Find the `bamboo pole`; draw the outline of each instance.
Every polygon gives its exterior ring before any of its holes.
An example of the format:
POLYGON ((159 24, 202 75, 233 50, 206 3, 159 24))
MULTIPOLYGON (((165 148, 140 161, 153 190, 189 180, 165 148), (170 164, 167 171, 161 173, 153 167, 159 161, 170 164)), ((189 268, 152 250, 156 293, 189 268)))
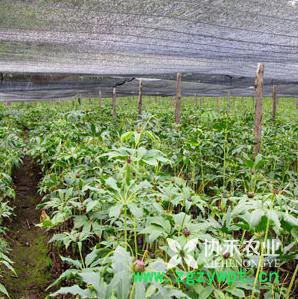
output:
POLYGON ((181 81, 182 77, 181 73, 177 73, 176 86, 176 103, 175 114, 175 118, 176 124, 180 124, 181 118, 181 81))
POLYGON ((142 78, 139 82, 139 89, 138 104, 138 118, 141 118, 142 116, 142 104, 143 88, 143 83, 142 78))
POLYGON ((112 94, 112 115, 114 119, 116 116, 116 89, 114 86, 112 94))
POLYGON ((255 86, 256 92, 255 99, 256 103, 255 114, 255 127, 254 131, 255 135, 255 142, 253 152, 253 154, 254 160, 259 153, 260 153, 261 145, 262 122, 262 99, 263 95, 264 77, 264 64, 258 64, 256 75, 255 86))

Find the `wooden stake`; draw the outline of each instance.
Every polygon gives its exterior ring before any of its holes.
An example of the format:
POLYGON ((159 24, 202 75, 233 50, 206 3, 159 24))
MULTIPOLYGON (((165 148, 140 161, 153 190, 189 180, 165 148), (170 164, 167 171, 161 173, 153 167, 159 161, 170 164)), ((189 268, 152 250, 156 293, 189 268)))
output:
POLYGON ((102 107, 102 93, 100 89, 99 94, 99 105, 101 109, 102 107))
POLYGON ((176 103, 175 114, 175 118, 176 124, 180 124, 181 118, 181 81, 182 77, 181 73, 177 73, 176 88, 176 103))
POLYGON ((275 84, 272 88, 272 119, 274 122, 276 117, 277 103, 277 87, 275 84))
POLYGON ((116 116, 116 89, 114 86, 112 96, 112 115, 114 119, 116 116))
POLYGON ((195 95, 195 103, 197 109, 198 105, 197 93, 195 95))
POLYGON ((256 104, 255 111, 255 130, 254 128, 255 136, 255 142, 253 152, 253 154, 254 160, 259 153, 260 153, 261 145, 261 138, 262 126, 261 128, 262 122, 262 99, 263 95, 264 77, 264 64, 258 64, 255 83, 256 94, 255 97, 256 104))
POLYGON ((227 96, 227 111, 230 112, 231 105, 230 92, 231 91, 228 91, 227 96))
POLYGON ((138 104, 138 118, 141 118, 142 116, 142 104, 143 88, 143 82, 141 79, 139 82, 139 89, 138 104))

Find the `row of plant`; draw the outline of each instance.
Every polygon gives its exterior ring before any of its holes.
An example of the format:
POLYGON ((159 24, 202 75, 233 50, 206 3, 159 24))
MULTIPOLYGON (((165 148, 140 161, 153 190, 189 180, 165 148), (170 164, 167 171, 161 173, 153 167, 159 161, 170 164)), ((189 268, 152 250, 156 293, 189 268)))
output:
POLYGON ((8 296, 7 290, 1 281, 3 270, 7 269, 15 273, 12 262, 9 257, 9 248, 5 238, 6 230, 6 223, 13 213, 12 205, 9 201, 15 198, 15 192, 13 188, 12 172, 15 167, 18 167, 21 162, 23 143, 21 136, 21 131, 16 124, 16 119, 18 116, 15 112, 6 109, 2 106, 0 106, 0 293, 8 296))
MULTIPOLYGON (((254 162, 251 156, 253 141, 253 115, 230 117, 223 112, 204 111, 191 115, 189 110, 184 112, 182 125, 178 128, 172 124, 172 114, 167 110, 154 116, 144 115, 142 121, 136 122, 136 114, 121 109, 115 122, 111 119, 109 105, 97 112, 82 109, 78 106, 77 110, 58 113, 47 122, 38 125, 32 135, 30 146, 30 154, 39 159, 45 175, 39 190, 46 195, 41 206, 50 215, 43 219, 42 226, 56 231, 51 241, 60 243, 62 253, 67 254, 62 260, 70 266, 53 285, 67 283, 55 295, 63 293, 77 294, 84 298, 195 298, 216 298, 243 297, 249 294, 262 294, 269 298, 287 294, 293 290, 294 278, 282 276, 286 269, 294 270, 293 262, 297 253, 297 153, 297 122, 273 123, 267 120, 264 127, 263 152, 254 162), (269 237, 283 241, 278 253, 282 262, 278 270, 285 284, 275 282, 261 285, 254 279, 249 283, 220 283, 187 285, 177 282, 176 271, 204 270, 213 273, 219 269, 206 268, 211 261, 242 260, 246 258, 244 249, 231 257, 225 252, 214 252, 208 258, 204 258, 204 241, 216 240, 223 244, 228 240, 239 240, 240 250, 249 239, 263 240, 269 237), (133 283, 133 271, 165 271, 171 283, 133 283), (186 244, 193 239, 197 240, 195 248, 189 248, 186 244), (192 258, 184 259, 186 250, 191 250, 192 258)), ((264 268, 260 262, 258 267, 249 268, 248 273, 253 277, 264 268)), ((241 270, 240 264, 235 270, 241 270)))
POLYGON ((45 195, 39 207, 45 211, 41 225, 54 233, 51 241, 59 245, 62 261, 67 265, 66 269, 51 287, 62 286, 52 296, 69 293, 86 298, 238 298, 248 296, 263 296, 267 298, 286 297, 293 293, 296 277, 287 275, 286 270, 296 272, 298 223, 297 218, 298 191, 297 158, 297 119, 273 123, 267 117, 264 122, 262 152, 254 161, 251 154, 253 143, 253 115, 240 110, 238 115, 229 116, 224 109, 216 112, 208 109, 201 109, 194 113, 191 105, 184 107, 181 126, 173 125, 171 106, 165 107, 154 102, 154 116, 145 113, 140 121, 132 109, 132 103, 124 103, 118 107, 117 119, 111 119, 109 104, 101 108, 97 105, 65 104, 55 108, 49 105, 29 106, 20 120, 24 126, 32 128, 28 151, 42 166, 44 177, 40 185, 40 192, 45 195), (191 277, 179 277, 179 272, 206 272, 212 277, 219 271, 242 271, 242 262, 248 260, 252 266, 247 268, 248 282, 185 283, 191 277), (264 248, 258 249, 259 255, 250 257, 245 247, 248 242, 266 241, 276 239, 279 245, 276 249, 278 266, 273 267, 264 253, 264 248), (166 279, 161 283, 134 282, 134 273, 148 273, 152 271, 164 272, 166 279), (272 271, 279 273, 279 280, 262 284, 257 279, 259 273, 272 271), (238 243, 235 251, 225 245, 229 241, 238 243), (207 247, 211 244, 221 244, 217 248, 207 247))

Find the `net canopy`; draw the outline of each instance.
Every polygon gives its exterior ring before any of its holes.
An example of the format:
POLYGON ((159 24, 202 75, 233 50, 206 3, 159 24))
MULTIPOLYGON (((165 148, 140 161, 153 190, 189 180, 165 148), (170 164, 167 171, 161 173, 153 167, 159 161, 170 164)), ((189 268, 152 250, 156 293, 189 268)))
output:
POLYGON ((257 63, 265 63, 265 94, 270 94, 272 84, 278 85, 279 95, 298 96, 298 0, 241 0, 141 0, 0 0, 0 100, 62 98, 76 96, 98 96, 99 91, 105 96, 110 96, 113 87, 117 85, 117 94, 128 95, 137 93, 138 78, 144 78, 144 93, 149 95, 171 95, 175 93, 175 72, 183 72, 183 95, 224 95, 229 91, 231 95, 254 95, 254 80, 257 63))

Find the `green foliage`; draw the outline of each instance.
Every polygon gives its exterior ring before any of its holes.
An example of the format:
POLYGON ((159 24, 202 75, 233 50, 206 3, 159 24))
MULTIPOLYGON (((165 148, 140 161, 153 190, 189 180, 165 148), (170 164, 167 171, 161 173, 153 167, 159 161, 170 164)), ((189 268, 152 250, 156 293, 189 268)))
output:
POLYGON ((13 188, 12 175, 13 169, 21 164, 21 158, 24 145, 21 136, 21 131, 18 127, 16 121, 20 115, 12 111, 7 111, 0 106, 0 293, 4 295, 9 296, 5 287, 1 282, 3 270, 5 268, 14 273, 16 272, 12 266, 13 263, 8 256, 8 249, 4 237, 6 231, 5 224, 5 220, 9 218, 12 214, 12 208, 10 207, 9 200, 15 198, 15 192, 13 188))
MULTIPOLYGON (((117 122, 111 118, 111 106, 107 99, 103 109, 95 101, 88 104, 82 99, 80 104, 67 102, 54 105, 47 103, 25 105, 17 120, 21 126, 31 128, 27 152, 38 160, 45 174, 38 188, 43 197, 39 207, 47 211, 48 216, 41 221, 40 226, 55 232, 51 241, 64 248, 68 255, 62 259, 69 267, 51 287, 65 284, 51 296, 67 293, 85 298, 187 298, 239 298, 263 293, 267 299, 284 293, 290 280, 283 274, 297 257, 298 213, 297 115, 287 119, 281 114, 274 124, 265 111, 263 134, 262 153, 252 160, 253 134, 253 115, 249 111, 251 106, 250 99, 233 99, 232 111, 228 115, 224 105, 216 107, 212 101, 194 112, 193 103, 184 103, 181 126, 175 126, 170 102, 164 99, 159 103, 143 101, 148 112, 139 120, 130 102, 123 98, 117 110, 117 122), (204 240, 216 240, 222 243, 226 240, 239 240, 241 249, 249 239, 264 241, 269 237, 283 242, 277 253, 282 262, 278 270, 286 283, 260 285, 253 282, 248 284, 235 283, 230 285, 223 283, 185 285, 176 282, 175 271, 189 271, 196 265, 198 271, 205 271, 210 262, 233 261, 238 262, 246 258, 244 250, 239 250, 235 256, 226 258, 223 252, 211 253, 207 259, 204 255, 204 240), (164 271, 171 282, 159 284, 135 284, 132 279, 134 262, 140 260, 145 263, 145 271, 164 271), (192 253, 192 258, 177 260, 169 241, 186 251, 190 248, 185 245, 195 237, 198 241, 192 253), (167 268, 167 263, 174 257, 176 261, 175 267, 167 268)), ((248 274, 253 279, 260 267, 251 267, 248 274)), ((290 110, 284 105, 283 114, 290 116, 290 110)), ((216 270, 208 268, 211 275, 216 270)), ((230 270, 227 266, 220 270, 230 270)))

